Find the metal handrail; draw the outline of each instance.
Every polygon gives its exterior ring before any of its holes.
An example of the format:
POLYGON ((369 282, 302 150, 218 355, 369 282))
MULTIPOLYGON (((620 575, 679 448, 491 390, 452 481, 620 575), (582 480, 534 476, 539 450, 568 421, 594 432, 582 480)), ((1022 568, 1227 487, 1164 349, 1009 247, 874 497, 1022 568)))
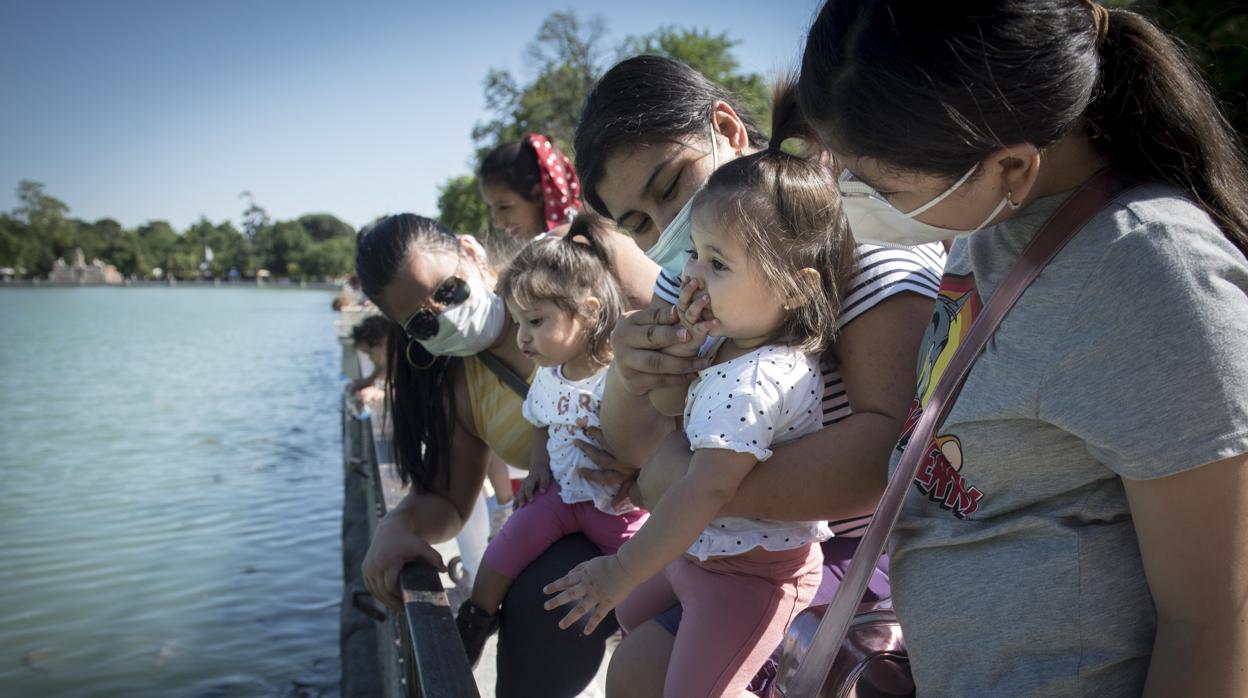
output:
MULTIPOLYGON (((422 560, 405 565, 400 575, 400 585, 405 607, 403 615, 385 611, 386 625, 394 627, 393 638, 386 645, 393 649, 397 641, 399 653, 394 659, 402 692, 410 696, 479 698, 480 694, 462 645, 442 582, 435 568, 422 560)), ((355 442, 343 447, 349 466, 358 467, 368 475, 374 525, 386 514, 385 486, 388 478, 381 465, 390 462, 390 440, 374 438, 372 416, 361 418, 351 417, 355 424, 344 426, 344 439, 355 442)), ((354 360, 353 356, 343 362, 345 367, 354 360)), ((343 348, 353 354, 350 347, 343 348)))

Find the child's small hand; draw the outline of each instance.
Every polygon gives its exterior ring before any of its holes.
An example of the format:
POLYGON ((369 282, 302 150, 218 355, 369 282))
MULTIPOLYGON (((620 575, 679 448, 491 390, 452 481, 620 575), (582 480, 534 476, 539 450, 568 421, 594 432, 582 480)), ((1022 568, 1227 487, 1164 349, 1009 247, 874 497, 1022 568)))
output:
POLYGON ((689 331, 691 335, 700 336, 703 340, 720 324, 710 309, 710 295, 704 291, 704 284, 696 278, 689 278, 683 283, 681 293, 676 303, 673 307, 673 311, 678 322, 689 331))
POLYGON ((537 493, 546 493, 553 476, 548 464, 531 465, 529 472, 515 496, 515 507, 518 509, 533 501, 537 493))
POLYGON ((696 356, 713 328, 718 327, 719 321, 711 316, 708 306, 710 301, 709 296, 704 293, 695 297, 702 286, 700 281, 691 278, 684 282, 679 300, 670 310, 670 320, 672 324, 677 325, 683 330, 682 334, 687 338, 684 342, 664 348, 662 352, 674 356, 687 357, 696 356))
POLYGON ((560 629, 566 629, 582 618, 587 617, 583 633, 590 636, 611 610, 624 600, 636 585, 628 576, 615 555, 595 558, 580 564, 563 577, 543 588, 544 594, 558 594, 546 602, 543 607, 549 611, 575 601, 579 601, 559 622, 560 629))

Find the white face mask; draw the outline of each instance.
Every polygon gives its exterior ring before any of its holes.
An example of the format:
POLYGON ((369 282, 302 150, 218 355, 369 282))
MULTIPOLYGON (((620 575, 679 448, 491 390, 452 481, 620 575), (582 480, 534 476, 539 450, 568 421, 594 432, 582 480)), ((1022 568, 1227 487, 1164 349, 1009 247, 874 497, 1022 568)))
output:
POLYGON ((980 230, 996 217, 1010 201, 1005 196, 983 222, 971 230, 960 230, 943 228, 919 221, 916 217, 941 202, 967 181, 979 167, 976 165, 946 190, 927 203, 907 213, 897 210, 881 195, 868 185, 855 179, 848 170, 843 173, 839 184, 844 208, 853 237, 859 242, 898 247, 915 246, 970 235, 980 230))
POLYGON ((466 279, 470 291, 469 296, 463 303, 449 307, 438 315, 439 328, 436 336, 419 342, 429 353, 438 356, 472 356, 494 345, 501 333, 504 325, 506 310, 504 300, 487 287, 478 275, 473 275, 466 279))
MULTIPOLYGON (((692 247, 691 238, 691 223, 690 218, 694 196, 692 195, 673 219, 664 229, 655 243, 645 253, 648 258, 656 262, 670 275, 680 277, 688 257, 688 250, 692 247)), ((713 128, 710 135, 712 162, 712 173, 718 168, 717 145, 713 128)), ((705 180, 699 188, 705 185, 705 180)))

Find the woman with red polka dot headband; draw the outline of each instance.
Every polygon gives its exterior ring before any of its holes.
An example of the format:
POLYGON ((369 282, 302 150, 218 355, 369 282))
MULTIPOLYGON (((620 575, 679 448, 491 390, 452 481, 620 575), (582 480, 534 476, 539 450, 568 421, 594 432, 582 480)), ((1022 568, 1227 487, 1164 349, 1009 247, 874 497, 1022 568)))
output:
POLYGON ((519 242, 526 242, 567 224, 580 207, 580 186, 571 162, 546 135, 531 134, 520 141, 500 145, 485 156, 479 169, 478 180, 482 196, 490 211, 493 226, 519 242))

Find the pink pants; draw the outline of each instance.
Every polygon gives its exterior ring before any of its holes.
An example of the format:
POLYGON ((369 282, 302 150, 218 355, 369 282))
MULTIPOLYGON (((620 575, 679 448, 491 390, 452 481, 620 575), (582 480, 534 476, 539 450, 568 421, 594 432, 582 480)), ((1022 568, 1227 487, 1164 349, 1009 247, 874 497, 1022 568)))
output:
POLYGON ((682 556, 639 587, 615 610, 617 619, 626 633, 680 602, 685 612, 676 636, 663 692, 668 698, 736 697, 743 693, 750 680, 781 640, 792 618, 809 604, 822 579, 822 552, 819 545, 811 544, 798 549, 774 552, 756 548, 741 555, 699 562, 682 556))
POLYGON ((553 482, 544 493, 536 492, 532 502, 516 510, 488 546, 484 555, 484 562, 493 570, 513 579, 559 539, 574 533, 582 533, 608 555, 612 554, 641 527, 648 516, 646 512, 638 510, 620 515, 611 515, 598 510, 592 502, 566 504, 561 500, 559 484, 553 482))

